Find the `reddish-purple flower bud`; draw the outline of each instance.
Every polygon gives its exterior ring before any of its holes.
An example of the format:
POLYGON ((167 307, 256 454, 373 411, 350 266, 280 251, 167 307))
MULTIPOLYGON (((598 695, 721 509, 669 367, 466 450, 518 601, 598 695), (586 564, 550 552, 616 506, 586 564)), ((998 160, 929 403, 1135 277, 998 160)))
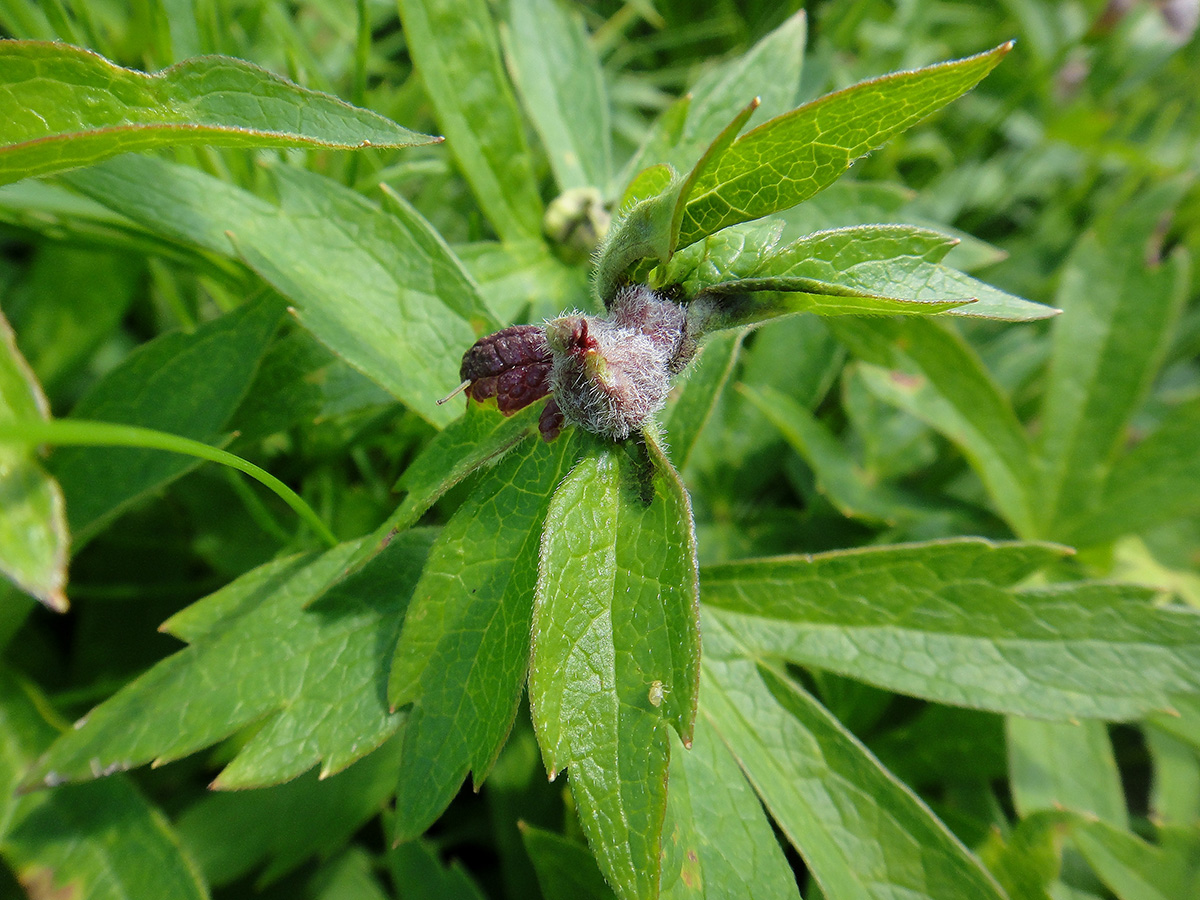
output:
POLYGON ((702 333, 711 313, 709 305, 696 301, 684 308, 670 294, 658 292, 645 285, 629 285, 614 296, 608 317, 574 313, 548 321, 544 327, 531 325, 513 326, 479 340, 465 353, 460 372, 466 392, 478 402, 495 396, 499 410, 508 415, 551 393, 538 425, 544 440, 553 441, 567 423, 619 442, 633 435, 664 405, 672 380, 696 354, 698 334, 702 333))
POLYGON ((510 327, 480 339, 464 355, 459 375, 467 385, 466 393, 478 402, 495 396, 499 411, 507 416, 547 395, 550 389, 548 378, 552 360, 543 329, 534 325, 519 325, 510 327))

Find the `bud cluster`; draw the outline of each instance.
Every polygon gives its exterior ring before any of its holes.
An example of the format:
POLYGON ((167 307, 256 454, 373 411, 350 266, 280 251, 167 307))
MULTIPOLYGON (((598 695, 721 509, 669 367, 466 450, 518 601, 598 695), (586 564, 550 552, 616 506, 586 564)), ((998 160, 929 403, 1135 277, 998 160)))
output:
POLYGON ((461 371, 468 395, 478 401, 495 396, 500 411, 508 415, 546 395, 552 395, 538 425, 545 440, 553 440, 566 422, 616 441, 627 439, 664 405, 673 379, 695 356, 705 303, 682 306, 645 285, 631 285, 616 293, 608 317, 574 313, 551 320, 544 326, 513 326, 479 340, 464 356, 461 371))

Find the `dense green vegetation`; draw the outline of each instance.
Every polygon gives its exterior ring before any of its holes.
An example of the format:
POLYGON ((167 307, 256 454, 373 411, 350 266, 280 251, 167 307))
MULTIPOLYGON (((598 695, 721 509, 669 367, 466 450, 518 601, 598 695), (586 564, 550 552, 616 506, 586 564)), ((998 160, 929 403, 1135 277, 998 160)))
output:
POLYGON ((1200 310, 1190 260, 1200 248, 1195 4, 885 2, 563 3, 558 0, 303 0, 0 0, 0 85, 0 853, 5 893, 96 898, 847 898, 1172 900, 1200 895, 1200 310), (451 398, 465 350, 508 325, 546 321, 555 367, 576 361, 593 399, 631 366, 667 378, 702 344, 657 416, 623 442, 581 427, 559 370, 550 400, 568 413, 557 438, 539 401, 505 416, 491 400, 451 398), (670 354, 623 318, 633 282, 679 318, 670 354))

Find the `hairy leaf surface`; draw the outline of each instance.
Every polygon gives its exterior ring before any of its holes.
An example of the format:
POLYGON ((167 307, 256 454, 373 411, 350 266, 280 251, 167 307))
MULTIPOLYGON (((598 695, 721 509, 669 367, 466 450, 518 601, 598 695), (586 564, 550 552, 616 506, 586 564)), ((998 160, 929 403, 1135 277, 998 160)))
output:
POLYGON ((531 616, 538 574, 540 535, 556 487, 575 463, 579 449, 572 431, 553 442, 529 441, 480 478, 471 495, 441 531, 413 595, 389 674, 389 702, 393 708, 414 702, 406 729, 397 799, 396 840, 417 837, 445 810, 470 770, 477 786, 485 779, 511 729, 528 668, 531 616))
POLYGON ((678 246, 685 247, 730 225, 759 218, 798 204, 831 183, 856 160, 974 87, 1012 49, 1011 42, 976 56, 867 81, 816 100, 769 121, 742 136, 696 184, 687 201, 678 246))
POLYGON ((699 657, 695 562, 690 503, 677 475, 653 444, 649 444, 650 473, 619 447, 597 444, 572 471, 556 493, 546 520, 534 618, 529 691, 533 718, 546 764, 553 776, 568 767, 584 830, 607 879, 623 900, 656 897, 659 883, 661 831, 666 802, 669 723, 690 743, 695 708, 699 657))

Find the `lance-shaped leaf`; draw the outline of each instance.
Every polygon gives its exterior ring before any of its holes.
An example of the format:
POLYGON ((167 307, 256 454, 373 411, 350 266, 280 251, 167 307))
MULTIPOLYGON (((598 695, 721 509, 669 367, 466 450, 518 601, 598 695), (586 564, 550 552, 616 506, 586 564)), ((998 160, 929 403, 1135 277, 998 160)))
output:
POLYGON ((939 263, 957 242, 944 234, 910 225, 863 225, 810 234, 776 250, 782 222, 725 230, 678 253, 660 280, 667 284, 682 283, 687 295, 712 294, 725 311, 713 324, 721 328, 727 318, 739 323, 809 309, 820 314, 889 313, 929 313, 954 310, 954 314, 1008 320, 1026 320, 1054 316, 1058 310, 1015 297, 939 263))
POLYGON ((407 46, 456 159, 488 219, 504 241, 540 235, 542 211, 523 124, 502 60, 496 28, 486 0, 401 0, 399 7, 407 46))
POLYGON ((777 428, 792 447, 806 459, 816 475, 818 488, 840 512, 847 516, 892 523, 898 519, 912 517, 918 510, 917 503, 889 484, 878 484, 854 461, 841 441, 820 421, 789 396, 769 385, 752 388, 746 385, 738 385, 739 391, 777 428))
MULTIPOLYGON (((62 493, 56 481, 44 472, 31 451, 26 447, 0 444, 0 573, 56 611, 67 609, 65 592, 68 538, 62 493)), ((14 333, 0 312, 0 422, 43 421, 49 417, 49 406, 35 377, 17 348, 14 333)))
POLYGON ((296 306, 299 319, 322 343, 440 428, 455 418, 454 408, 435 403, 459 381, 458 359, 480 334, 498 326, 460 263, 432 227, 402 201, 396 200, 391 215, 352 191, 328 179, 291 168, 277 172, 282 208, 191 168, 133 156, 68 176, 71 184, 107 206, 160 233, 228 257, 239 253, 296 306))
POLYGON ((863 383, 880 398, 920 418, 959 446, 987 488, 995 506, 1019 536, 1036 534, 1033 491, 1036 465, 1032 447, 1010 404, 973 349, 952 328, 930 321, 833 319, 835 333, 859 356, 873 364, 859 367, 863 383))
POLYGON ((775 117, 793 108, 799 88, 807 33, 805 12, 801 10, 792 15, 745 53, 709 69, 691 88, 656 119, 637 153, 630 159, 622 183, 630 181, 630 175, 649 165, 665 162, 680 170, 690 169, 721 128, 756 95, 761 99, 761 115, 775 117))
POLYGON ((437 846, 428 841, 418 840, 391 847, 386 853, 386 862, 393 884, 402 886, 403 896, 412 900, 486 900, 486 896, 473 880, 460 861, 454 860, 448 864, 442 862, 437 846))
POLYGON ((1081 717, 1123 720, 1170 707, 1171 692, 1190 693, 1200 688, 1200 613, 1190 609, 1154 607, 1152 591, 1118 584, 1072 583, 1036 588, 1013 585, 1069 551, 1057 545, 1030 543, 995 544, 978 538, 963 539, 734 563, 704 569, 705 605, 755 653, 826 669, 886 688, 954 705, 1047 718, 1081 717))
POLYGON ((188 60, 154 75, 121 68, 89 50, 60 43, 0 41, 0 118, 6 125, 0 152, 0 183, 86 165, 121 153, 179 144, 266 147, 395 148, 435 142, 440 139, 412 132, 371 111, 360 109, 331 96, 300 87, 248 63, 225 57, 204 57, 188 60))
POLYGON ((297 319, 321 341, 414 408, 415 413, 440 428, 449 422, 455 412, 435 402, 457 383, 461 353, 483 333, 498 326, 463 267, 436 231, 405 201, 391 193, 385 210, 327 178, 306 173, 291 166, 275 169, 280 196, 280 215, 247 223, 247 230, 230 232, 234 245, 250 266, 295 304, 297 319))
POLYGON ((1022 818, 1043 811, 1067 809, 1105 821, 1118 828, 1128 828, 1129 820, 1121 779, 1106 725, 1096 720, 1046 721, 1010 716, 1006 721, 1010 787, 1015 808, 1022 818))
POLYGON ((1182 195, 1184 184, 1170 181, 1121 207, 1120 213, 1080 239, 1063 270, 1057 301, 1068 313, 1054 324, 1054 346, 1042 408, 1039 448, 1046 459, 1038 517, 1045 536, 1056 538, 1064 523, 1084 512, 1101 513, 1095 502, 1125 438, 1127 423, 1146 396, 1167 351, 1188 290, 1188 258, 1182 248, 1163 261, 1146 262, 1162 221, 1182 195))
POLYGON ((390 712, 385 702, 388 649, 395 645, 399 625, 432 539, 426 531, 409 531, 397 537, 359 571, 329 588, 343 573, 359 547, 347 543, 320 556, 291 558, 266 564, 172 618, 162 627, 191 645, 159 663, 95 709, 51 747, 30 776, 30 782, 76 781, 154 761, 169 762, 215 743, 252 722, 264 723, 213 784, 219 788, 245 788, 285 782, 321 762, 323 775, 336 773, 381 744, 398 729, 404 716, 390 712))
POLYGON ((536 427, 541 408, 536 403, 508 417, 500 413, 493 402, 485 404, 468 401, 465 413, 436 435, 402 474, 394 490, 406 492, 403 501, 389 520, 388 528, 400 531, 411 526, 447 491, 474 471, 497 462, 506 453, 531 434, 536 427))
POLYGON ((614 900, 614 894, 605 882, 592 855, 586 846, 554 833, 522 824, 521 833, 523 844, 535 868, 538 884, 546 900, 614 900))
POLYGON ((1011 42, 976 56, 870 80, 818 99, 767 122, 742 136, 696 183, 686 203, 677 246, 684 247, 727 226, 758 218, 792 207, 821 190, 848 169, 854 161, 974 87, 1012 48, 1011 42))
MULTIPOLYGON (((259 363, 284 314, 277 297, 271 296, 249 303, 188 333, 170 333, 144 344, 95 384, 71 411, 73 417, 156 429, 207 443, 216 442, 252 382, 259 363)), ((77 544, 91 537, 136 499, 161 487, 195 467, 198 459, 144 448, 63 447, 52 455, 49 466, 59 479, 67 499, 67 512, 77 544)))
POLYGON ((695 739, 689 751, 673 739, 666 820, 664 828, 664 859, 661 897, 667 900, 724 900, 792 900, 800 900, 795 877, 773 833, 772 826, 744 774, 714 728, 704 716, 697 717, 695 739))
POLYGON ((665 432, 668 438, 671 460, 678 470, 684 470, 701 431, 711 416, 737 360, 744 335, 743 331, 732 331, 716 336, 705 342, 698 359, 688 367, 687 376, 666 415, 665 432))
POLYGON ((0 784, 4 789, 4 806, 0 816, 0 854, 30 897, 85 897, 97 900, 126 900, 131 897, 168 896, 182 900, 203 900, 209 896, 199 871, 162 813, 147 801, 128 779, 120 776, 89 784, 67 786, 14 798, 13 790, 34 758, 52 741, 60 726, 46 721, 51 702, 30 685, 22 683, 6 671, 0 671, 0 784))
POLYGON ((864 223, 904 224, 927 228, 958 240, 946 258, 953 267, 969 272, 1004 260, 1009 254, 972 235, 938 221, 922 208, 919 194, 898 183, 881 181, 855 181, 848 177, 843 177, 803 203, 777 214, 787 225, 787 232, 793 239, 812 232, 858 226, 864 223))
POLYGON ((550 444, 530 440, 485 474, 441 532, 415 590, 389 675, 389 700, 392 707, 415 703, 406 727, 396 806, 396 840, 408 840, 421 834, 451 803, 469 769, 477 786, 485 779, 512 726, 528 668, 531 620, 542 529, 555 489, 577 460, 578 448, 572 432, 550 444))
POLYGON ((612 173, 610 108, 600 60, 590 42, 579 11, 567 12, 557 0, 534 0, 510 5, 508 29, 501 32, 506 55, 511 62, 514 78, 525 102, 525 107, 544 145, 560 191, 576 188, 606 186, 612 173))
POLYGON ((687 198, 696 184, 727 150, 759 104, 756 97, 745 108, 741 109, 713 140, 686 177, 677 177, 671 167, 653 167, 644 173, 645 183, 641 185, 642 175, 630 187, 638 191, 650 189, 659 182, 664 171, 669 177, 667 183, 655 194, 639 201, 618 216, 597 252, 595 270, 595 294, 607 307, 619 288, 631 279, 630 272, 636 262, 648 257, 664 265, 669 262, 675 250, 687 198))
POLYGON ((1200 878, 1195 865, 1197 842, 1194 829, 1180 836, 1184 839, 1171 848, 1151 844, 1127 830, 1116 828, 1105 822, 1072 816, 1070 834, 1073 843, 1102 881, 1122 900, 1167 900, 1196 896, 1200 888, 1200 878))
POLYGON ((785 835, 802 855, 824 896, 884 900, 904 895, 932 900, 1001 900, 1003 894, 979 862, 905 785, 888 772, 823 706, 783 675, 745 658, 737 635, 706 614, 702 713, 734 755, 785 835))
POLYGON ((604 875, 622 900, 647 900, 657 896, 669 750, 668 723, 690 743, 696 698, 699 657, 694 536, 689 502, 679 478, 652 442, 646 443, 651 469, 632 460, 623 446, 595 445, 555 493, 545 525, 534 619, 529 691, 533 719, 545 761, 552 776, 567 767, 583 827, 604 875))
POLYGON ((1200 400, 1193 400, 1172 410, 1152 435, 1115 463, 1107 480, 1105 491, 1096 507, 1064 527, 1063 538, 1083 547, 1112 540, 1124 534, 1139 533, 1155 525, 1200 512, 1200 467, 1197 463, 1197 450, 1200 446, 1200 400))

